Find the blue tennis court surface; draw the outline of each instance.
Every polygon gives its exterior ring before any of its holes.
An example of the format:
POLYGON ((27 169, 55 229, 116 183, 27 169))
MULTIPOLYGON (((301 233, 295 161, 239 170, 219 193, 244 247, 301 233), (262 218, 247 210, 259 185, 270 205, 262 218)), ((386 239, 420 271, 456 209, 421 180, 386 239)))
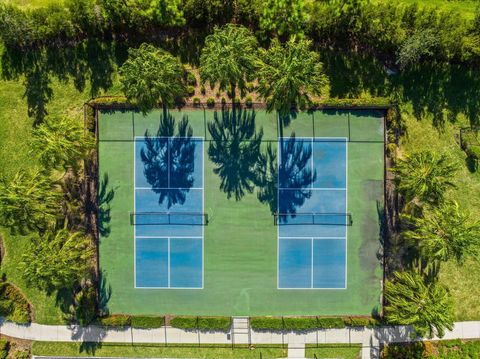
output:
POLYGON ((135 137, 135 182, 134 211, 131 215, 131 221, 134 225, 135 241, 135 288, 203 288, 203 245, 205 218, 204 213, 203 164, 204 144, 203 139, 191 137, 135 137))
POLYGON ((282 289, 346 289, 346 250, 347 230, 350 220, 347 210, 347 138, 292 138, 279 139, 278 198, 278 206, 276 220, 278 227, 278 287, 282 289))

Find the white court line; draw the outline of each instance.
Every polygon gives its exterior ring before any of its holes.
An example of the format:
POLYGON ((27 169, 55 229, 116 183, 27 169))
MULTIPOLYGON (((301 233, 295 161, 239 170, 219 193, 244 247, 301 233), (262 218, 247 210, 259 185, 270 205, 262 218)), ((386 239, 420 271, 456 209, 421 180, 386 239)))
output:
MULTIPOLYGON (((178 289, 186 290, 184 289, 193 290, 204 289, 204 262, 205 264, 204 255, 205 257, 204 248, 204 226, 202 226, 202 236, 144 236, 136 236, 136 226, 134 226, 134 289, 178 289), (170 239, 198 239, 202 240, 202 280, 201 287, 172 287, 170 281, 170 239), (136 275, 136 262, 137 258, 136 247, 136 243, 137 239, 168 239, 168 270, 168 286, 156 287, 137 286, 136 275)), ((141 187, 136 187, 136 145, 134 140, 133 154, 134 158, 133 177, 134 175, 134 212, 136 212, 136 190, 168 189, 179 190, 189 189, 202 190, 202 211, 204 211, 204 196, 205 192, 204 187, 178 188, 163 188, 141 187)), ((202 181, 203 187, 205 183, 205 168, 204 137, 174 137, 175 138, 188 138, 197 140, 201 140, 202 146, 202 175, 203 177, 202 181)), ((166 136, 152 136, 149 138, 164 138, 171 139, 172 137, 166 136)), ((145 136, 135 136, 135 139, 145 139, 145 136)), ((169 139, 168 144, 171 143, 169 139)), ((170 162, 170 155, 168 159, 170 162)), ((168 167, 169 169, 170 164, 169 162, 168 167)))
MULTIPOLYGON (((277 289, 282 290, 332 290, 347 289, 347 269, 348 259, 347 246, 348 228, 345 228, 345 237, 313 237, 309 236, 301 237, 303 236, 289 237, 280 237, 279 232, 279 228, 277 228, 277 289), (312 241, 312 256, 311 263, 312 269, 311 288, 287 288, 283 287, 281 289, 279 285, 280 277, 279 245, 280 239, 305 239, 310 237, 312 241), (332 239, 345 240, 345 283, 344 287, 332 288, 327 288, 321 287, 317 288, 313 288, 313 238, 318 239, 332 239)), ((278 194, 280 190, 312 190, 335 191, 347 191, 348 185, 348 137, 321 137, 317 138, 309 137, 294 137, 297 139, 303 139, 310 140, 312 144, 312 169, 314 164, 313 157, 313 142, 329 142, 321 139, 335 139, 338 141, 330 141, 335 142, 345 143, 345 177, 347 188, 312 188, 314 187, 306 188, 278 188, 276 193, 278 194), (343 139, 343 141, 339 141, 339 139, 343 139)), ((345 201, 346 211, 348 211, 348 193, 345 194, 345 201)), ((279 145, 280 141, 277 141, 277 152, 280 153, 279 145)), ((279 207, 279 196, 277 195, 277 210, 279 207)), ((277 183, 279 183, 279 171, 277 171, 277 183)), ((278 167, 280 163, 281 156, 279 155, 278 167)), ((283 137, 283 139, 290 139, 287 137, 283 137)), ((276 226, 280 228, 280 225, 276 226)))

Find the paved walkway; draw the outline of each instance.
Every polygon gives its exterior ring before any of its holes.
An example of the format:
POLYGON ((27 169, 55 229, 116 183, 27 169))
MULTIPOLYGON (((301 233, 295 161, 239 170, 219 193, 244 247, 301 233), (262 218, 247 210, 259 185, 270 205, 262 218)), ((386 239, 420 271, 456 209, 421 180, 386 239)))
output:
MULTIPOLYGON (((126 328, 121 330, 111 329, 95 326, 82 327, 76 326, 55 326, 35 324, 23 325, 2 321, 0 325, 0 334, 22 339, 41 341, 51 341, 76 342, 87 341, 91 342, 148 343, 228 344, 232 344, 232 333, 187 331, 170 327, 164 327, 150 330, 126 328)), ((275 333, 250 331, 250 344, 287 344, 291 346, 318 343, 322 344, 337 343, 349 344, 362 343, 362 359, 379 358, 379 350, 382 343, 407 342, 412 340, 410 336, 412 329, 404 326, 395 327, 381 327, 373 329, 365 328, 350 328, 321 330, 305 333, 275 333)), ((452 331, 448 331, 443 339, 480 339, 480 321, 470 322, 456 322, 452 331)))

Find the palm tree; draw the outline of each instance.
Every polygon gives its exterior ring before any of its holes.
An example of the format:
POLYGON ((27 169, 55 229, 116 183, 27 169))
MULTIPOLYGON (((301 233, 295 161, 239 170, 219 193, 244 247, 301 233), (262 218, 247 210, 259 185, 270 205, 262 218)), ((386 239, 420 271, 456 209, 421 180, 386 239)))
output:
POLYGON ((85 159, 94 147, 94 141, 84 130, 78 121, 68 117, 62 116, 47 116, 42 124, 33 131, 31 152, 38 157, 41 164, 48 170, 53 169, 58 170, 63 168, 66 172, 69 169, 78 170, 81 160, 85 159))
POLYGON ((253 78, 254 72, 258 61, 257 52, 258 45, 256 39, 248 29, 244 27, 232 24, 228 24, 220 28, 215 28, 214 33, 208 36, 205 41, 205 45, 202 51, 200 59, 200 71, 202 82, 208 82, 211 84, 219 84, 220 90, 230 89, 232 100, 232 108, 235 112, 235 98, 237 86, 241 91, 246 87, 246 83, 253 78))
POLYGON ((328 87, 328 80, 324 73, 318 52, 310 51, 311 41, 305 40, 296 41, 293 37, 288 42, 283 45, 275 38, 268 50, 261 50, 261 56, 262 60, 258 74, 259 80, 258 92, 267 102, 267 111, 277 110, 279 114, 279 120, 280 136, 283 137, 283 125, 288 123, 292 108, 296 105, 303 107, 311 102, 311 95, 321 95, 325 93, 328 87))
POLYGON ((42 232, 55 225, 60 212, 60 204, 62 197, 62 193, 52 186, 51 180, 42 172, 38 170, 29 171, 19 170, 10 181, 3 179, 0 180, 0 222, 2 226, 9 227, 13 233, 18 232, 24 234, 31 230, 42 232))
POLYGON ((442 286, 436 282, 426 282, 422 276, 414 272, 394 272, 393 279, 386 281, 384 293, 387 304, 385 307, 385 313, 388 323, 398 325, 412 325, 415 331, 418 336, 427 336, 430 338, 436 335, 443 337, 446 329, 452 330, 453 326, 453 304, 450 296, 447 290, 442 286))
POLYGON ((447 202, 435 208, 429 208, 425 209, 422 217, 407 217, 413 228, 403 233, 404 237, 418 246, 421 256, 428 261, 447 261, 451 259, 455 259, 460 262, 467 256, 472 256, 476 257, 480 252, 480 221, 471 221, 469 213, 462 210, 456 202, 447 202))
POLYGON ((397 165, 391 170, 396 173, 397 189, 405 198, 408 203, 413 203, 419 205, 424 203, 436 205, 442 202, 447 189, 455 187, 453 180, 458 168, 445 154, 440 154, 427 150, 426 151, 418 152, 406 156, 402 159, 399 159, 397 165))
POLYGON ((213 140, 210 144, 208 150, 208 154, 212 162, 217 166, 213 171, 221 177, 221 183, 220 188, 227 193, 228 198, 234 195, 236 200, 240 200, 246 192, 252 193, 258 180, 258 167, 260 159, 260 147, 263 135, 263 129, 256 133, 255 124, 255 112, 249 111, 235 111, 222 110, 220 117, 216 111, 213 122, 208 124, 208 128, 213 140))
POLYGON ((91 239, 80 232, 75 232, 71 233, 66 229, 62 229, 54 232, 47 232, 42 236, 35 236, 23 255, 20 265, 23 271, 23 276, 28 283, 49 292, 65 287, 70 288, 81 279, 85 277, 91 265, 90 260, 92 260, 94 254, 94 250, 91 239))
POLYGON ((166 118, 168 106, 173 105, 176 98, 185 94, 185 86, 183 80, 183 67, 180 60, 168 53, 148 44, 143 44, 137 49, 130 49, 128 58, 120 69, 121 81, 125 95, 129 101, 134 102, 144 114, 151 110, 160 103, 162 104, 164 116, 166 118))

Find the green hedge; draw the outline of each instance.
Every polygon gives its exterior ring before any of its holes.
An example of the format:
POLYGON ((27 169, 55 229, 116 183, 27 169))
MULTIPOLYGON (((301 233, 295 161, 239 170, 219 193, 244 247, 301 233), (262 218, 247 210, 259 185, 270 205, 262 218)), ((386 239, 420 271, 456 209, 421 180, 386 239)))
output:
POLYGON ((322 108, 323 107, 374 107, 387 108, 392 106, 392 102, 389 98, 381 97, 366 97, 364 98, 352 98, 354 99, 346 98, 328 98, 324 99, 319 102, 314 104, 314 107, 322 108))
POLYGON ((343 317, 344 324, 348 327, 373 327, 379 324, 377 320, 371 317, 345 317, 344 319, 343 317))
POLYGON ((190 330, 213 331, 228 331, 231 326, 231 317, 202 317, 182 316, 178 316, 170 320, 170 326, 181 329, 190 330))
POLYGON ((107 317, 104 317, 99 319, 99 324, 100 324, 106 327, 126 327, 131 325, 131 317, 128 315, 124 315, 118 314, 116 315, 111 315, 107 317))
POLYGON ((162 316, 132 316, 131 319, 131 326, 135 328, 144 329, 159 328, 163 326, 165 322, 165 318, 162 316))
POLYGON ((335 328, 339 329, 347 327, 373 327, 379 324, 374 318, 368 317, 288 317, 252 317, 250 320, 251 327, 255 330, 260 331, 305 331, 321 329, 331 329, 335 328))
POLYGON ((6 340, 2 338, 1 340, 0 338, 0 359, 4 359, 7 358, 9 350, 9 342, 6 340))
POLYGON ((0 315, 4 317, 8 320, 18 323, 27 323, 31 322, 32 317, 31 309, 30 305, 22 293, 15 287, 9 283, 1 280, 0 285, 0 315))
POLYGON ((272 331, 280 331, 284 330, 284 326, 283 319, 280 317, 252 317, 251 319, 250 317, 250 322, 251 328, 256 329, 254 330, 267 331, 265 330, 272 331))

